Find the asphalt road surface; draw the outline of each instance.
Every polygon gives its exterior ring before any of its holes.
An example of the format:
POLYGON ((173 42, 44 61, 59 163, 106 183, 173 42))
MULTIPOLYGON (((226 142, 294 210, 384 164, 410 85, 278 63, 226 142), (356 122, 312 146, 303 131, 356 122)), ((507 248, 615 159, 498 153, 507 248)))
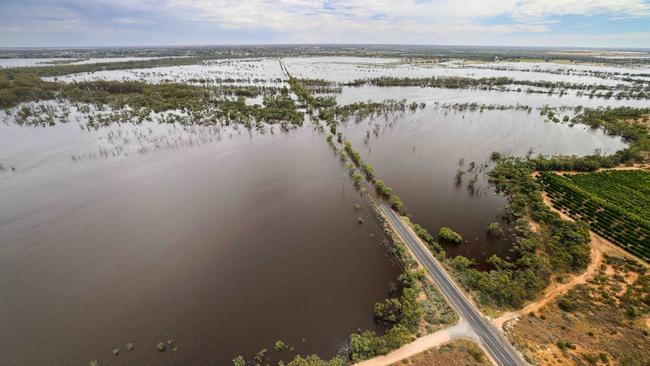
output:
POLYGON ((385 204, 381 204, 381 208, 391 224, 416 256, 418 261, 426 268, 443 293, 461 315, 469 324, 478 336, 482 344, 497 364, 503 366, 520 366, 527 365, 488 319, 486 319, 474 305, 454 283, 452 279, 448 276, 442 266, 432 255, 427 248, 423 248, 419 241, 392 209, 385 204))

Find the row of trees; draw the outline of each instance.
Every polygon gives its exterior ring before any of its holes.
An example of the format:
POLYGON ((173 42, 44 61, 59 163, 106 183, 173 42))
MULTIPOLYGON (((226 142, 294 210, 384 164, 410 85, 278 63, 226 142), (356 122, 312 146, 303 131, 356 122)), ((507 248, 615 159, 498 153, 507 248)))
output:
MULTIPOLYGON (((395 286, 391 286, 391 296, 383 301, 375 304, 374 313, 376 321, 382 325, 386 331, 382 336, 370 330, 351 334, 345 351, 348 359, 355 362, 386 353, 412 341, 424 322, 434 327, 455 321, 456 316, 440 295, 427 283, 423 272, 415 271, 415 264, 402 243, 394 237, 388 225, 384 222, 384 231, 386 236, 393 239, 392 245, 386 242, 388 250, 397 258, 404 269, 395 286), (420 296, 426 294, 425 300, 420 296)), ((360 189, 362 177, 375 186, 379 194, 390 201, 392 206, 397 210, 403 212, 404 206, 400 198, 392 193, 392 189, 376 177, 374 167, 363 160, 361 154, 355 150, 350 141, 344 139, 340 132, 336 133, 337 117, 340 113, 333 113, 326 107, 309 105, 318 111, 320 119, 330 126, 330 133, 326 138, 328 142, 346 165, 356 187, 360 189), (343 145, 340 152, 335 141, 343 145)), ((302 96, 300 98, 309 103, 312 99, 307 95, 308 91, 297 79, 293 79, 292 84, 302 96)), ((351 113, 383 107, 375 105, 358 104, 344 110, 351 113)), ((323 362, 316 365, 325 365, 323 362)))
POLYGON ((350 86, 371 85, 383 87, 406 86, 429 87, 455 89, 471 89, 514 91, 518 92, 554 94, 564 95, 566 90, 577 90, 580 96, 584 95, 608 99, 614 96, 618 99, 645 99, 650 98, 650 83, 636 83, 632 85, 619 84, 614 86, 601 84, 575 83, 559 81, 529 80, 519 80, 506 77, 488 77, 478 78, 455 76, 434 76, 425 78, 395 77, 381 77, 370 79, 362 79, 343 84, 350 86), (528 87, 525 91, 520 87, 528 87), (508 88, 518 86, 518 89, 508 88))

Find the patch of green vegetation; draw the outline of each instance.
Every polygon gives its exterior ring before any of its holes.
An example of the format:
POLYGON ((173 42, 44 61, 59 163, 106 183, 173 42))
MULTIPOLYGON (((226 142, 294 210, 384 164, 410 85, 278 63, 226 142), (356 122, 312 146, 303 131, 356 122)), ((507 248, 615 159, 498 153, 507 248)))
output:
POLYGON ((358 121, 370 116, 379 115, 384 115, 388 113, 399 112, 403 112, 407 110, 414 111, 420 108, 424 108, 426 105, 415 103, 407 104, 406 100, 397 101, 397 100, 388 99, 381 102, 358 102, 342 106, 338 106, 333 110, 334 116, 340 119, 345 119, 354 115, 358 121))
POLYGON ((650 172, 642 170, 612 170, 595 173, 566 175, 572 182, 583 190, 587 192, 602 198, 609 202, 626 210, 627 211, 640 217, 650 218, 650 172))
MULTIPOLYGON (((10 81, 7 88, 2 88, 3 82, 0 78, 0 107, 8 108, 24 102, 39 100, 58 99, 64 100, 76 105, 92 105, 101 110, 109 109, 110 113, 99 115, 89 115, 88 125, 94 127, 132 120, 139 122, 151 118, 150 114, 170 111, 181 112, 191 116, 190 120, 180 120, 177 122, 197 124, 237 123, 248 124, 252 122, 277 123, 288 123, 294 125, 302 125, 304 118, 303 113, 299 112, 287 89, 280 89, 278 94, 266 95, 262 105, 248 105, 242 96, 233 99, 221 98, 221 89, 195 86, 177 83, 152 84, 136 81, 96 81, 73 83, 68 84, 45 82, 36 77, 25 77, 21 75, 18 79, 10 81)), ((28 124, 32 116, 36 122, 40 121, 38 111, 27 105, 23 105, 18 110, 16 124, 28 124)), ((226 93, 237 93, 237 89, 227 86, 226 93)), ((242 89, 243 94, 251 94, 251 89, 242 89)))
POLYGON ((289 84, 294 93, 298 96, 299 100, 305 105, 313 109, 328 108, 336 106, 336 99, 333 97, 314 97, 311 93, 309 89, 300 80, 291 76, 289 78, 289 84))
POLYGON ((613 172, 582 174, 567 178, 553 173, 545 172, 540 173, 540 180, 554 205, 558 206, 571 217, 588 222, 592 230, 645 260, 650 260, 650 233, 649 206, 642 203, 650 200, 650 173, 644 172, 619 171, 613 172))
POLYGON ((463 243, 463 239, 461 235, 451 229, 447 227, 441 227, 438 233, 438 238, 445 241, 457 244, 463 243))
POLYGON ((477 78, 453 76, 433 76, 426 78, 414 78, 380 77, 372 79, 361 79, 345 84, 349 86, 372 85, 382 87, 407 86, 420 87, 429 87, 453 89, 469 89, 494 90, 543 94, 557 94, 561 96, 565 94, 567 90, 577 90, 577 96, 595 97, 607 99, 614 97, 618 99, 650 99, 650 86, 643 83, 638 83, 631 85, 619 85, 613 86, 601 84, 587 84, 558 81, 528 80, 519 80, 506 77, 491 77, 477 78), (520 87, 528 87, 524 91, 520 87))
POLYGON ((498 222, 493 222, 488 225, 487 230, 488 234, 497 237, 503 236, 504 234, 503 230, 498 222))
POLYGON ((274 349, 276 352, 280 352, 290 347, 283 341, 281 340, 279 340, 275 342, 274 349))
POLYGON ((589 262, 589 244, 588 228, 585 223, 573 223, 562 220, 556 213, 551 212, 542 200, 540 185, 532 178, 533 164, 521 159, 508 158, 500 160, 489 174, 490 181, 499 191, 508 195, 509 201, 506 211, 506 216, 513 224, 512 232, 515 236, 511 258, 489 257, 488 262, 495 268, 488 271, 480 271, 474 268, 471 260, 458 255, 447 262, 461 283, 475 293, 478 302, 485 306, 493 306, 500 309, 519 308, 525 301, 534 299, 549 283, 551 273, 562 273, 578 271, 585 268, 589 262), (528 221, 529 217, 540 223, 541 231, 537 234, 531 230, 528 221))
POLYGON ((297 356, 291 361, 286 364, 286 366, 343 366, 348 365, 348 361, 341 357, 336 357, 330 360, 323 360, 316 355, 310 355, 304 358, 301 356, 297 356))

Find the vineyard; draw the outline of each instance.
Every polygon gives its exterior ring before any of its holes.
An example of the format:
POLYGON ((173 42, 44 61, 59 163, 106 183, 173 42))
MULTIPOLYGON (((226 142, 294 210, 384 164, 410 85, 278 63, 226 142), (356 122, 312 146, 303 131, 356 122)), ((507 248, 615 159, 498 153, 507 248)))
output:
POLYGON ((631 172, 618 171, 575 175, 568 178, 553 173, 545 172, 540 173, 539 179, 554 205, 573 218, 583 220, 589 223, 592 230, 646 261, 650 261, 650 220, 648 203, 650 199, 650 173, 638 171, 631 172))
POLYGON ((618 206, 647 220, 650 220, 650 172, 639 170, 615 170, 589 174, 578 174, 566 176, 575 184, 584 190, 618 206))

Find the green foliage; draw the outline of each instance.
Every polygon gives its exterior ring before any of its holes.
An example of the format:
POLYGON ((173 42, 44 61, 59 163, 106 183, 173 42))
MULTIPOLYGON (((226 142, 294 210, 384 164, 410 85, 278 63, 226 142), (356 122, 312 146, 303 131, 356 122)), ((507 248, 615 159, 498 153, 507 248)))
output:
POLYGON ((274 349, 276 352, 280 352, 288 348, 288 347, 284 341, 280 340, 279 340, 275 342, 274 349))
POLYGON ((286 366, 346 366, 348 363, 344 358, 340 357, 336 357, 328 361, 323 360, 316 355, 310 355, 305 358, 301 356, 296 356, 293 360, 289 362, 286 366))
POLYGON ((359 188, 361 186, 361 182, 362 176, 355 172, 351 174, 352 178, 353 178, 355 187, 359 188))
POLYGON ((512 84, 514 80, 506 77, 482 78, 460 77, 453 76, 449 77, 445 76, 434 76, 429 78, 411 78, 383 77, 367 80, 361 80, 352 82, 357 85, 362 84, 368 84, 382 87, 393 86, 414 86, 425 87, 448 88, 454 89, 461 88, 466 88, 484 86, 498 86, 512 84))
POLYGON ((434 242, 434 237, 424 228, 417 224, 413 223, 412 225, 415 232, 419 237, 429 244, 435 243, 434 242))
POLYGON ((396 349, 400 347, 405 344, 409 343, 414 340, 414 336, 412 332, 407 328, 401 324, 397 324, 388 331, 384 337, 386 343, 386 347, 391 350, 396 349))
POLYGON ((423 305, 417 301, 418 290, 413 287, 418 281, 411 272, 407 272, 400 276, 400 282, 402 286, 401 291, 401 296, 398 298, 390 298, 381 303, 376 303, 374 308, 375 318, 382 323, 389 325, 400 325, 411 331, 416 331, 424 313, 423 305))
POLYGON ((500 308, 520 307, 525 301, 535 298, 549 283, 551 273, 561 273, 578 270, 586 267, 589 261, 589 244, 588 228, 583 224, 564 221, 546 207, 541 196, 541 187, 531 176, 533 164, 524 160, 510 158, 500 160, 489 174, 490 181, 498 191, 507 193, 509 201, 505 216, 513 223, 512 231, 515 236, 512 251, 512 260, 493 256, 488 261, 494 268, 488 271, 477 271, 467 258, 459 256, 452 259, 449 263, 459 279, 465 286, 475 291, 479 302, 500 308), (543 235, 532 232, 526 218, 532 218, 544 224, 543 235))
POLYGON ((266 359, 266 354, 268 353, 268 349, 265 348, 261 350, 254 356, 254 361, 258 364, 262 364, 266 359))
POLYGON ((343 119, 348 118, 353 115, 359 120, 371 116, 385 114, 392 112, 405 111, 407 107, 406 100, 397 101, 390 99, 379 102, 358 102, 342 106, 337 106, 333 112, 336 117, 343 119))
POLYGON ((503 236, 504 233, 499 223, 497 222, 493 222, 488 225, 487 230, 488 234, 498 237, 503 236))
POLYGON ((439 239, 450 242, 458 244, 463 242, 463 240, 462 236, 451 229, 447 227, 443 227, 439 230, 438 237, 439 239))
POLYGON ((245 366, 246 364, 246 362, 243 356, 240 355, 238 356, 232 360, 233 364, 233 366, 245 366))
POLYGON ((621 85, 612 86, 565 82, 563 81, 521 80, 504 77, 490 77, 478 78, 454 76, 431 76, 433 77, 415 78, 381 77, 372 79, 356 80, 344 85, 356 86, 368 84, 382 87, 405 86, 430 87, 456 89, 502 90, 522 92, 521 88, 512 88, 516 86, 528 86, 525 93, 564 94, 564 90, 578 90, 577 94, 610 99, 617 91, 616 98, 620 99, 624 98, 645 99, 650 98, 648 94, 650 87, 637 84, 627 86, 621 85))
POLYGON ((576 307, 572 298, 568 297, 564 297, 558 301, 558 307, 564 311, 567 312, 571 312, 575 311, 576 307))
POLYGON ((575 174, 567 176, 574 184, 587 192, 599 197, 631 213, 640 217, 650 218, 650 172, 641 170, 613 170, 587 174, 575 174))
POLYGON ((472 260, 461 255, 458 255, 452 259, 450 263, 453 268, 460 271, 465 271, 469 269, 473 264, 472 260))
MULTIPOLYGON (((332 97, 314 97, 311 93, 309 89, 298 79, 290 77, 289 82, 291 88, 298 97, 305 105, 315 109, 334 107, 336 104, 336 99, 332 97)), ((321 119, 328 120, 327 116, 321 115, 321 119)))
MULTIPOLYGON (((352 147, 351 142, 346 140, 344 143, 344 148, 354 163, 354 164, 358 166, 362 163, 362 159, 360 154, 352 147)), ((374 175, 374 170, 373 173, 374 175)))
POLYGON ((378 192, 385 198, 390 198, 392 194, 392 189, 385 184, 382 180, 376 179, 374 181, 374 185, 378 192))
MULTIPOLYGON (((64 84, 43 81, 31 75, 19 73, 16 78, 7 82, 7 86, 0 89, 0 108, 9 108, 23 102, 61 98, 76 104, 90 104, 102 109, 107 108, 125 115, 121 120, 138 118, 141 122, 143 116, 149 116, 150 112, 180 111, 192 115, 191 123, 213 124, 218 123, 243 123, 251 120, 273 124, 286 122, 296 125, 302 125, 304 117, 290 97, 284 94, 265 96, 263 105, 247 105, 242 96, 235 99, 220 99, 213 96, 216 89, 177 83, 150 84, 137 81, 93 81, 64 84)), ((111 119, 98 120, 91 116, 89 123, 93 127, 107 125, 115 121, 111 119)))
POLYGON ((405 207, 401 199, 401 198, 396 195, 392 194, 394 195, 391 195, 390 200, 391 207, 395 210, 400 213, 404 213, 405 207))
POLYGON ((375 332, 370 331, 366 331, 359 334, 355 333, 350 336, 349 349, 350 358, 353 362, 357 362, 366 359, 379 355, 388 353, 388 349, 385 340, 378 336, 375 332))
POLYGON ((539 178, 553 203, 575 219, 588 221, 592 230, 645 260, 650 260, 650 221, 646 213, 650 213, 650 209, 642 203, 650 200, 650 173, 617 171, 587 174, 581 174, 568 178, 551 173, 543 172, 539 178))
POLYGON ((364 162, 362 162, 361 165, 361 169, 365 174, 368 181, 372 181, 374 178, 374 169, 372 165, 368 163, 364 162))

